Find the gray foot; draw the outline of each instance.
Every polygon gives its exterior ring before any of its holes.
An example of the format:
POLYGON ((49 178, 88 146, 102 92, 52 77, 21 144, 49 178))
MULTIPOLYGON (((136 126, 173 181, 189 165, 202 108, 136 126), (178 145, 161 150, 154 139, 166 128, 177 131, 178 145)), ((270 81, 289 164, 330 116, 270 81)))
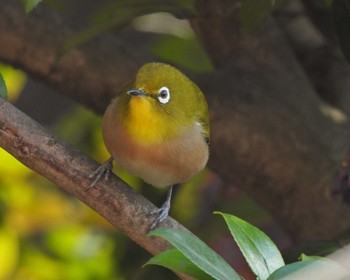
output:
POLYGON ((89 175, 89 177, 90 179, 95 178, 94 180, 86 190, 88 190, 91 188, 95 187, 99 180, 103 177, 104 177, 106 181, 107 181, 111 172, 113 168, 113 159, 111 156, 109 159, 100 166, 93 172, 89 175))
POLYGON ((164 203, 161 208, 151 211, 150 214, 158 214, 158 216, 153 222, 149 228, 149 231, 155 229, 158 225, 160 223, 164 221, 168 216, 171 204, 171 202, 172 190, 173 186, 170 186, 168 191, 166 200, 164 203))
POLYGON ((153 211, 151 211, 151 214, 158 214, 158 216, 153 222, 149 228, 149 230, 151 230, 155 229, 158 225, 160 223, 164 221, 168 216, 170 208, 170 202, 166 201, 161 208, 157 209, 153 211))

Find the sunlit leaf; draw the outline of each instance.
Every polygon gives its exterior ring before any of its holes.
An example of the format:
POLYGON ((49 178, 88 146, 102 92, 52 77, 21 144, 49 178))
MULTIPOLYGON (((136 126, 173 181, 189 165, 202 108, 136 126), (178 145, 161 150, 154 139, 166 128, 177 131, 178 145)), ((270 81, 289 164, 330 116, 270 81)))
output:
POLYGON ((300 259, 299 257, 300 261, 305 261, 310 260, 314 261, 316 260, 320 260, 324 259, 324 257, 318 256, 310 256, 303 254, 301 254, 300 259))
POLYGON ((334 262, 330 260, 324 258, 317 260, 310 260, 300 261, 295 263, 289 264, 280 268, 273 273, 268 277, 268 280, 307 280, 311 279, 324 280, 332 279, 333 280, 338 280, 349 279, 350 274, 345 268, 334 262))
POLYGON ((199 268, 215 279, 222 280, 230 280, 241 279, 239 275, 235 271, 221 256, 216 253, 197 237, 189 233, 177 229, 161 228, 148 233, 151 236, 160 236, 168 241, 193 263, 199 268))
POLYGON ((17 184, 19 180, 24 181, 25 177, 27 180, 27 176, 33 172, 29 169, 29 168, 25 166, 10 154, 6 151, 4 149, 0 148, 0 169, 2 173, 2 174, 6 174, 6 176, 2 176, 1 179, 2 181, 7 183, 10 184, 16 182, 17 184))
POLYGON ((82 227, 78 225, 68 225, 54 228, 47 236, 46 244, 47 244, 49 249, 57 255, 65 259, 84 259, 90 257, 92 257, 100 252, 106 241, 102 235, 89 231, 89 229, 82 227))
POLYGON ((257 228, 237 217, 232 215, 216 212, 218 214, 223 216, 227 224, 232 235, 253 272, 261 280, 267 279, 269 275, 279 268, 283 266, 284 262, 280 253, 276 246, 267 235, 257 228))
POLYGON ((32 11, 42 0, 24 0, 25 12, 28 13, 32 11))
POLYGON ((332 17, 334 24, 339 43, 342 50, 346 59, 350 64, 350 38, 349 34, 350 30, 350 2, 347 0, 334 0, 332 4, 332 17))
POLYGON ((0 228, 0 279, 11 279, 11 276, 16 267, 19 255, 19 244, 18 239, 15 233, 8 230, 4 228, 0 228))
POLYGON ((152 258, 144 265, 149 265, 151 264, 156 265, 160 265, 187 275, 192 277, 196 279, 207 280, 211 280, 215 278, 213 278, 201 270, 184 256, 179 250, 173 248, 160 253, 152 258))
POLYGON ((5 82, 1 73, 0 74, 0 97, 5 98, 3 99, 7 99, 7 88, 5 82))
POLYGON ((0 72, 6 85, 7 90, 8 100, 11 102, 15 101, 17 97, 18 97, 26 83, 27 77, 25 73, 8 65, 2 64, 0 62, 0 72))

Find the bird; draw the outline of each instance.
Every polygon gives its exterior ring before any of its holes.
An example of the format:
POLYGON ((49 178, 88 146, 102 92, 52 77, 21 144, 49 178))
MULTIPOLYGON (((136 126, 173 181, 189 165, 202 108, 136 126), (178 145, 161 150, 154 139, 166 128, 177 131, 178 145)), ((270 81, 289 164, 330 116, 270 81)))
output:
POLYGON ((107 181, 113 167, 114 160, 128 172, 140 178, 145 182, 156 187, 168 187, 166 200, 161 207, 150 213, 158 215, 148 229, 154 229, 167 218, 170 209, 173 186, 185 182, 202 170, 206 166, 209 156, 210 129, 209 124, 208 106, 204 95, 198 86, 177 68, 168 64, 157 62, 151 62, 143 65, 138 71, 134 80, 112 99, 104 114, 102 122, 102 133, 105 146, 112 156, 94 172, 89 177, 95 178, 90 187, 94 187, 103 175, 107 181))

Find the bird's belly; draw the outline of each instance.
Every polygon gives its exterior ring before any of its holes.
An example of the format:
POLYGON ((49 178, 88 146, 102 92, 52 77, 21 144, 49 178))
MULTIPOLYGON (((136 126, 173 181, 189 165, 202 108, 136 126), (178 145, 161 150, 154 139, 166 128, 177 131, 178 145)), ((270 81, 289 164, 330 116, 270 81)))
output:
POLYGON ((186 181, 203 169, 207 162, 209 154, 208 147, 202 135, 198 126, 194 124, 193 128, 189 129, 181 135, 174 139, 165 141, 161 143, 149 144, 138 143, 121 127, 115 127, 113 131, 113 136, 108 134, 112 130, 103 130, 105 144, 115 160, 130 173, 142 179, 146 182, 155 186, 168 186, 172 184, 180 183, 186 181))

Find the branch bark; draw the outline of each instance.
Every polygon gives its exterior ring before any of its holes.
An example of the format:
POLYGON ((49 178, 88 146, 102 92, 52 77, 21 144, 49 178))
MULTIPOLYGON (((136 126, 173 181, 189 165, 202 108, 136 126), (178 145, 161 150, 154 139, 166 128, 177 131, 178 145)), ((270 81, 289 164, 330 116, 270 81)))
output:
MULTIPOLYGON (((47 178, 69 193, 73 195, 93 209, 107 220, 114 226, 123 232, 138 244, 154 255, 169 248, 169 244, 161 238, 147 237, 147 231, 154 218, 147 213, 155 209, 154 205, 112 173, 107 183, 102 179, 95 188, 88 189, 92 181, 88 177, 99 165, 95 161, 66 144, 62 143, 37 123, 0 97, 0 146, 10 153, 25 165, 47 178)), ((188 231, 170 217, 163 223, 167 227, 177 228, 188 231)), ((181 279, 193 279, 180 274, 181 279)))

